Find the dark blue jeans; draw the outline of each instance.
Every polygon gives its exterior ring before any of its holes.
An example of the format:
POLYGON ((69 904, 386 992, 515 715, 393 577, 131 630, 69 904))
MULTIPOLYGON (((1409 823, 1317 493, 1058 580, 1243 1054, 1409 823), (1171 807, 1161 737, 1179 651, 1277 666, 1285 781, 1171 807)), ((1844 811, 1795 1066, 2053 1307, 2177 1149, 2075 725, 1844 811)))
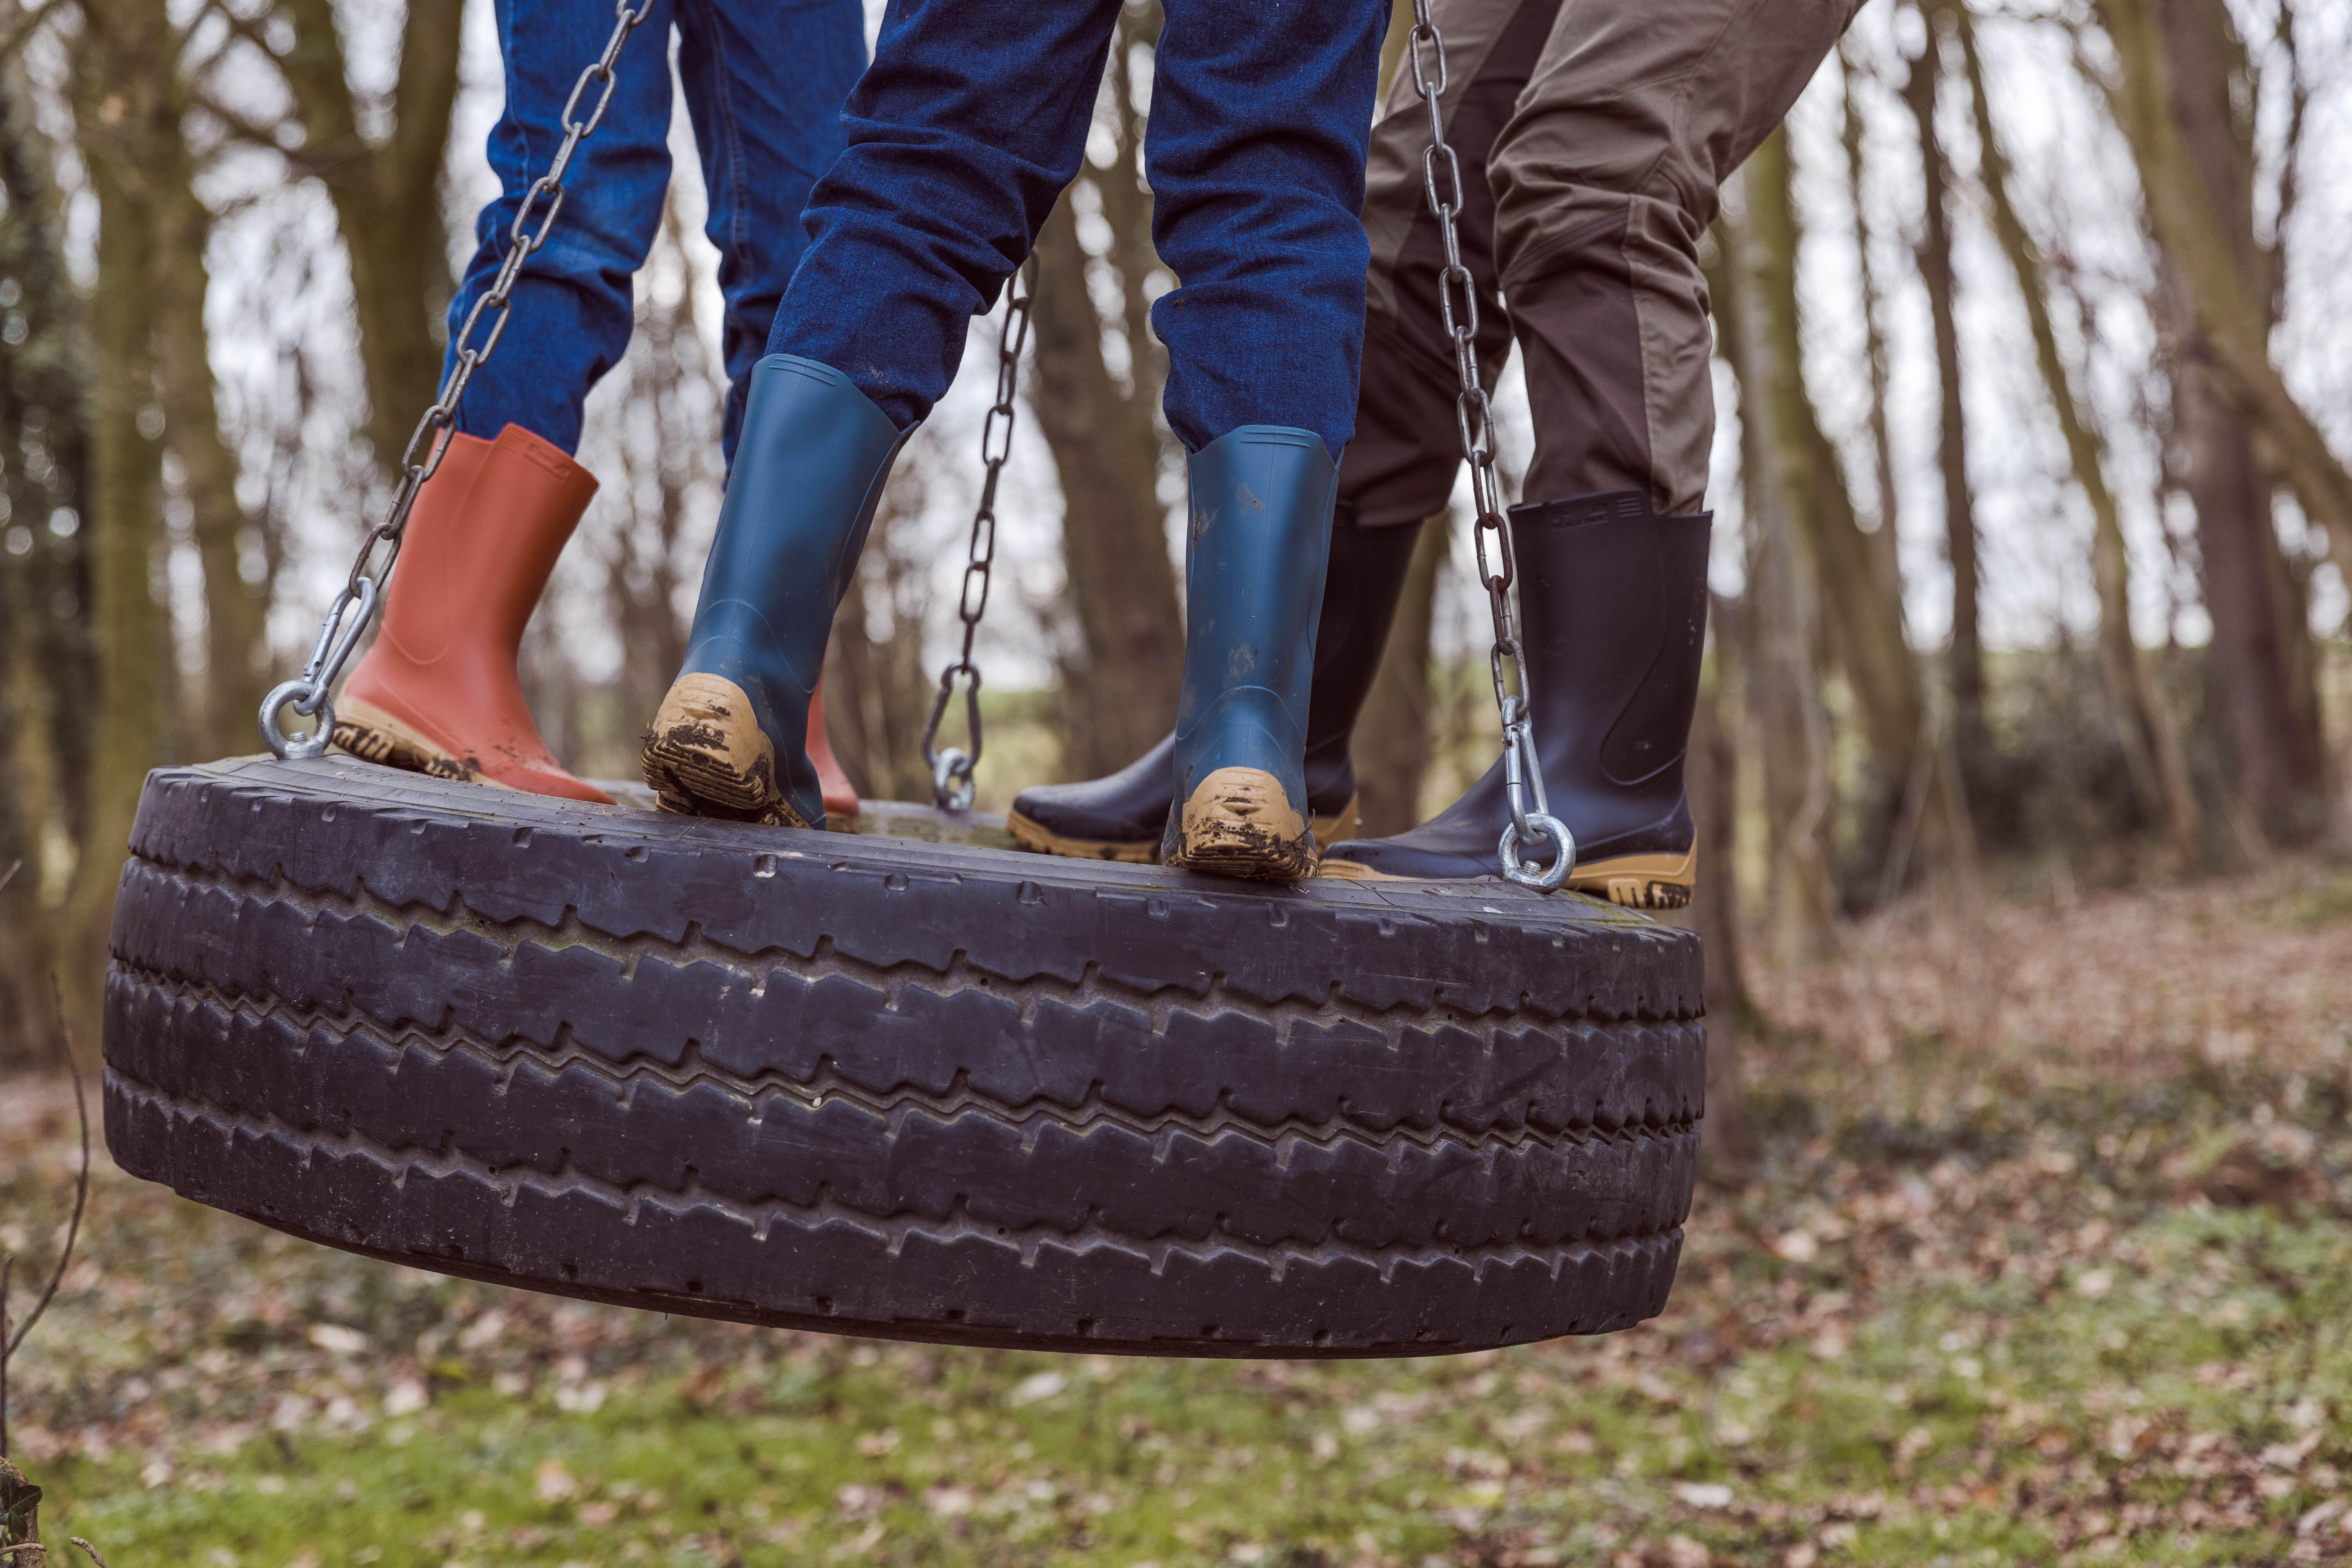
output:
MULTIPOLYGON (((720 254, 724 361, 731 384, 723 432, 730 460, 751 371, 767 340, 778 303, 804 247, 800 213, 814 183, 843 149, 842 102, 866 64, 860 0, 656 0, 617 62, 618 85, 605 119, 582 144, 567 173, 565 203, 547 242, 529 261, 512 294, 513 317, 492 358, 471 380, 457 428, 488 438, 512 421, 566 449, 576 450, 587 391, 625 353, 633 323, 633 279, 657 233, 670 174, 671 78, 667 51, 673 24, 680 34, 679 68, 709 198, 706 232, 720 254)), ((613 5, 583 0, 497 0, 507 100, 487 149, 502 192, 477 221, 478 245, 450 309, 451 340, 502 263, 515 215, 532 181, 547 171, 562 141, 562 110, 582 70, 598 56, 615 19, 613 5)))
MULTIPOLYGON (((1271 424, 1315 430, 1335 455, 1352 432, 1370 251, 1358 216, 1387 0, 1165 0, 1146 143, 1158 253, 1181 284, 1157 302, 1151 319, 1171 359, 1164 405, 1172 430, 1194 451, 1242 425, 1271 424)), ((870 68, 848 100, 848 146, 809 198, 809 245, 778 312, 769 351, 813 358, 845 374, 903 429, 923 417, 953 380, 972 314, 989 308, 1080 163, 1119 0, 891 0, 870 68)))

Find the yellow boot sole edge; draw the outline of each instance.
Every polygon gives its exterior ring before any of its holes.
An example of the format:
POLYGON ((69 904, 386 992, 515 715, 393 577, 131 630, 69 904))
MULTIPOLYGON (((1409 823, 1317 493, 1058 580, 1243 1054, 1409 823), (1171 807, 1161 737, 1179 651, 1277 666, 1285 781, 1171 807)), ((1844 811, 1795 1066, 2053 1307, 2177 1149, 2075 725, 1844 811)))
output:
MULTIPOLYGON (((1006 827, 1022 849, 1058 857, 1136 864, 1157 864, 1161 838, 1156 834, 1148 839, 1129 841, 1087 840, 1058 834, 1013 809, 1007 815, 1006 827)), ((1360 821, 1359 797, 1351 796, 1339 812, 1332 816, 1309 817, 1309 826, 1318 847, 1325 847, 1355 837, 1360 821)))
POLYGON ((646 733, 641 759, 642 773, 663 811, 801 828, 814 827, 795 811, 776 785, 774 746, 758 725, 749 695, 738 685, 714 674, 692 673, 681 676, 668 691, 646 733))
MULTIPOLYGON (((1576 865, 1565 885, 1569 889, 1607 899, 1615 905, 1640 910, 1667 910, 1686 907, 1692 900, 1696 882, 1696 847, 1683 853, 1655 852, 1621 856, 1576 865)), ((1385 874, 1354 861, 1324 860, 1318 874, 1332 879, 1374 881, 1407 881, 1430 880, 1385 874)))

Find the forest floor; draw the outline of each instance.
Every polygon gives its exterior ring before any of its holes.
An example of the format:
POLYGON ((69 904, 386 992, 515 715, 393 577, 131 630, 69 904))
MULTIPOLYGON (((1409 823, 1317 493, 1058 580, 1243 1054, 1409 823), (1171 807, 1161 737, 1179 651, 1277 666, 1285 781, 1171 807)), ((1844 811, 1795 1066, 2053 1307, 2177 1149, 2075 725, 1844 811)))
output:
MULTIPOLYGON (((1745 1184, 1701 1186, 1671 1307, 1636 1331, 1445 1360, 1344 1364, 1185 1363, 933 1350, 671 1320, 463 1283, 339 1254, 196 1207, 100 1165, 85 1242, 55 1308, 14 1370, 15 1459, 47 1489, 45 1533, 92 1537, 117 1568, 338 1568, 343 1564, 1232 1564, 1277 1568, 1599 1565, 2352 1563, 2352 876, 2317 869, 2149 890, 2050 896, 1975 908, 1919 900, 1853 932, 1843 959, 1801 974, 1758 977, 1769 1029, 1745 1046, 1758 1163, 1745 1184)), ((0 1246, 43 1259, 73 1168, 71 1100, 60 1079, 0 1083, 0 1246)))

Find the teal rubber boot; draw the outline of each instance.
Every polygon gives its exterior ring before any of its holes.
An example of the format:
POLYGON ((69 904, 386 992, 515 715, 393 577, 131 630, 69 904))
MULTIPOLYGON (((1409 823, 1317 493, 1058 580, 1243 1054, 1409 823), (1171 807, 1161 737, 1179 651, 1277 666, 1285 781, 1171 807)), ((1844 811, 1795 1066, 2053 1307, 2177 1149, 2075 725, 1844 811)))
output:
POLYGON ((1191 457, 1187 583, 1187 647, 1174 745, 1175 790, 1160 857, 1165 864, 1230 877, 1287 883, 1312 874, 1318 852, 1308 823, 1304 757, 1317 626, 1328 562, 1338 468, 1317 434, 1290 427, 1251 425, 1232 431, 1191 457))
POLYGON ((822 787, 805 747, 807 719, 835 608, 851 581, 885 482, 906 436, 844 374, 818 362, 777 353, 761 359, 753 370, 733 472, 729 481, 682 668, 646 733, 642 758, 643 773, 666 811, 801 827, 824 826, 822 787))

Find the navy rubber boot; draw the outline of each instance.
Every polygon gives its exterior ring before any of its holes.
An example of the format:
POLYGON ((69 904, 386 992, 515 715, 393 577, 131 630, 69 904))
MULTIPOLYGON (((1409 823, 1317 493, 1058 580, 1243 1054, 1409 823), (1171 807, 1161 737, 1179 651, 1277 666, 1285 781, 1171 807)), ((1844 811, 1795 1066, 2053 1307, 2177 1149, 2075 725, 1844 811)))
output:
POLYGON ((1319 437, 1307 430, 1268 425, 1237 427, 1191 457, 1187 554, 1187 647, 1173 749, 1174 792, 1162 845, 1163 864, 1225 876, 1276 882, 1296 881, 1312 872, 1318 849, 1308 824, 1304 763, 1318 618, 1326 574, 1338 468, 1319 437))
MULTIPOLYGON (((1413 525, 1361 527, 1350 502, 1335 502, 1325 584, 1315 638, 1305 766, 1310 826, 1319 846, 1355 837, 1359 794, 1349 747, 1352 731, 1373 681, 1422 529, 1413 525)), ((1017 795, 1006 822, 1012 837, 1027 850, 1076 858, 1149 863, 1158 859, 1174 787, 1173 733, 1127 767, 1100 779, 1032 787, 1017 795)))
POLYGON ((805 749, 807 718, 835 608, 850 583, 888 471, 907 437, 841 371, 795 355, 771 354, 753 370, 738 447, 683 665, 646 734, 641 765, 664 810, 806 828, 824 826, 822 784, 805 749))
MULTIPOLYGON (((1634 908, 1675 908, 1689 903, 1696 877, 1695 831, 1685 792, 1684 763, 1702 670, 1710 515, 1656 518, 1643 492, 1627 490, 1514 507, 1509 513, 1534 728, 1550 810, 1575 837, 1578 858, 1565 886, 1634 908)), ((1510 816, 1501 762, 1435 819, 1398 836, 1332 845, 1321 864, 1322 875, 1362 879, 1443 879, 1501 876, 1498 839, 1510 816)))

